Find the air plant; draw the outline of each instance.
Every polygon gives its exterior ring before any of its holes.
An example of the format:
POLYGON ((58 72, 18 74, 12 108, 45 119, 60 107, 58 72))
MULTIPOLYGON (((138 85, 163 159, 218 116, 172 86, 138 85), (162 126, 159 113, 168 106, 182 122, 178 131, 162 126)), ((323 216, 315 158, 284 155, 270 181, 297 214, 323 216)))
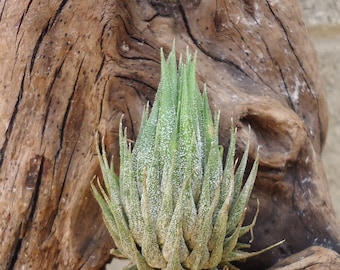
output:
POLYGON ((161 49, 161 79, 152 109, 147 106, 144 111, 139 135, 133 146, 120 122, 119 133, 120 159, 120 173, 118 177, 114 172, 113 161, 109 164, 103 144, 101 148, 96 144, 105 187, 97 180, 97 185, 91 184, 93 193, 101 208, 104 221, 117 247, 112 254, 130 259, 131 263, 126 269, 167 269, 171 270, 184 269, 235 269, 231 262, 245 259, 263 252, 281 243, 278 243, 258 252, 247 252, 242 249, 249 247, 250 243, 240 243, 238 238, 252 231, 255 224, 258 210, 251 225, 243 226, 247 205, 256 177, 258 165, 257 157, 247 178, 243 184, 249 149, 249 142, 238 165, 235 161, 236 130, 232 127, 229 146, 224 163, 223 158, 223 149, 218 143, 219 113, 211 114, 206 91, 200 92, 195 76, 196 57, 187 52, 186 65, 180 58, 178 68, 174 48, 166 60, 161 49))

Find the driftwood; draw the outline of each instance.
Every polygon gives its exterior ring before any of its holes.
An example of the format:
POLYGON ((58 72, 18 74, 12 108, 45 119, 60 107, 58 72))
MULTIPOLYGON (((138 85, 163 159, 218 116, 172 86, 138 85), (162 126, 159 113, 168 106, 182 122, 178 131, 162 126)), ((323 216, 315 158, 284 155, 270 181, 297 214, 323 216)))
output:
POLYGON ((254 160, 256 149, 260 145, 260 169, 249 210, 255 211, 256 199, 260 199, 260 213, 255 231, 253 249, 257 250, 282 239, 287 240, 282 246, 244 263, 242 268, 261 269, 271 266, 279 260, 314 245, 324 245, 339 252, 339 224, 334 215, 320 156, 327 131, 327 112, 324 92, 320 84, 315 55, 296 0, 279 1, 219 1, 173 1, 142 0, 138 1, 90 1, 56 0, 48 2, 33 0, 29 1, 0 1, 0 217, 0 269, 100 269, 110 257, 109 250, 113 244, 102 222, 99 209, 89 189, 89 184, 94 174, 100 173, 93 143, 96 129, 106 136, 107 151, 115 156, 115 163, 118 167, 117 129, 122 113, 132 141, 137 137, 143 107, 148 100, 152 103, 159 79, 159 48, 168 53, 175 38, 177 51, 184 54, 187 47, 198 54, 197 75, 201 84, 206 83, 212 109, 221 111, 221 144, 227 145, 231 116, 239 129, 238 151, 242 152, 247 139, 248 125, 252 127, 250 156, 254 160))
POLYGON ((268 270, 298 270, 302 269, 307 270, 335 270, 339 269, 340 263, 340 255, 334 251, 329 249, 325 248, 314 246, 295 254, 283 260, 276 264, 268 270))

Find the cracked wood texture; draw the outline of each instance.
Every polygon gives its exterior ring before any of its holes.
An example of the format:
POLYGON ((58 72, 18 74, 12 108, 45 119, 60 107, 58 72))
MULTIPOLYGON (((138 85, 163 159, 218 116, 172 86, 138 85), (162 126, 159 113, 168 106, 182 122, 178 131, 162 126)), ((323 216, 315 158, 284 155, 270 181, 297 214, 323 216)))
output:
POLYGON ((101 269, 109 259, 109 250, 113 244, 102 222, 99 209, 90 191, 89 184, 93 176, 100 173, 93 143, 96 129, 106 136, 107 151, 115 156, 116 169, 118 164, 117 129, 122 113, 132 141, 137 137, 143 107, 148 100, 152 103, 159 80, 160 66, 159 51, 161 46, 168 53, 175 37, 177 51, 184 54, 187 47, 198 52, 197 75, 200 85, 206 82, 212 109, 221 111, 221 143, 227 147, 231 116, 239 129, 238 152, 241 153, 247 140, 248 124, 252 126, 250 155, 253 160, 260 145, 260 168, 254 192, 248 210, 253 213, 256 206, 256 198, 260 199, 260 213, 255 231, 253 249, 257 250, 282 239, 287 241, 280 247, 240 264, 243 269, 261 269, 271 266, 279 260, 313 245, 322 245, 339 252, 339 225, 334 214, 320 157, 327 131, 327 112, 324 93, 319 78, 315 55, 297 1, 255 0, 177 1, 173 0, 95 1, 51 0, 7 1, 0 1, 0 242, 0 269, 101 269))

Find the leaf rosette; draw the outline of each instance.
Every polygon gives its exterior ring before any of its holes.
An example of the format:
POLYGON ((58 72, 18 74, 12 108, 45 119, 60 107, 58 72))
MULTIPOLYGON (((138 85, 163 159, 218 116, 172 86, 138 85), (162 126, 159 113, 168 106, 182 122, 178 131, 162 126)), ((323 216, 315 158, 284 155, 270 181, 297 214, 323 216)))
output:
POLYGON ((187 52, 185 64, 180 57, 178 66, 174 48, 166 60, 161 49, 161 79, 152 109, 147 106, 144 111, 139 135, 133 147, 121 122, 119 134, 120 158, 120 172, 119 177, 114 173, 113 161, 109 164, 104 147, 100 148, 97 142, 97 150, 105 188, 97 181, 97 187, 91 183, 92 191, 101 208, 104 221, 117 247, 112 253, 130 259, 131 263, 127 269, 167 269, 171 270, 184 269, 217 269, 221 267, 233 269, 231 262, 248 258, 268 250, 279 243, 258 252, 246 252, 242 249, 249 247, 250 243, 240 243, 239 238, 247 233, 251 233, 256 221, 257 212, 251 225, 243 226, 247 204, 255 181, 258 165, 258 158, 254 161, 250 172, 243 184, 249 149, 249 142, 238 165, 235 161, 236 130, 231 128, 229 147, 223 162, 223 149, 218 143, 219 112, 212 116, 208 101, 206 90, 201 94, 196 79, 196 57, 187 52))

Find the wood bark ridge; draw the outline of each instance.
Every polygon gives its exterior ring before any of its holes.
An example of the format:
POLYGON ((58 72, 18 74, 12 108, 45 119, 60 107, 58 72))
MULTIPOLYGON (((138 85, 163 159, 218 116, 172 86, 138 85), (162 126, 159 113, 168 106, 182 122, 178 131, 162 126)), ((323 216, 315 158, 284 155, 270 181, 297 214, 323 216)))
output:
POLYGON ((339 226, 333 211, 320 157, 327 131, 327 113, 324 93, 320 84, 315 55, 296 0, 278 1, 271 0, 163 1, 152 0, 126 1, 84 1, 62 0, 42 1, 0 1, 0 239, 0 269, 100 269, 109 258, 109 250, 113 244, 102 222, 99 209, 90 191, 89 184, 93 176, 100 173, 93 143, 96 129, 106 136, 107 151, 115 156, 115 164, 118 169, 117 129, 122 113, 132 141, 137 137, 143 107, 148 100, 152 103, 159 79, 160 69, 159 49, 169 52, 175 37, 177 52, 184 54, 187 47, 198 52, 197 76, 201 85, 206 82, 212 109, 221 111, 221 144, 227 145, 231 116, 239 129, 238 151, 242 153, 248 134, 248 124, 252 126, 250 156, 254 159, 257 147, 260 146, 260 169, 249 211, 256 209, 256 197, 260 200, 260 213, 255 231, 254 250, 283 239, 287 240, 282 246, 242 264, 243 269, 265 269, 279 260, 315 244, 329 247, 339 252, 339 226))

